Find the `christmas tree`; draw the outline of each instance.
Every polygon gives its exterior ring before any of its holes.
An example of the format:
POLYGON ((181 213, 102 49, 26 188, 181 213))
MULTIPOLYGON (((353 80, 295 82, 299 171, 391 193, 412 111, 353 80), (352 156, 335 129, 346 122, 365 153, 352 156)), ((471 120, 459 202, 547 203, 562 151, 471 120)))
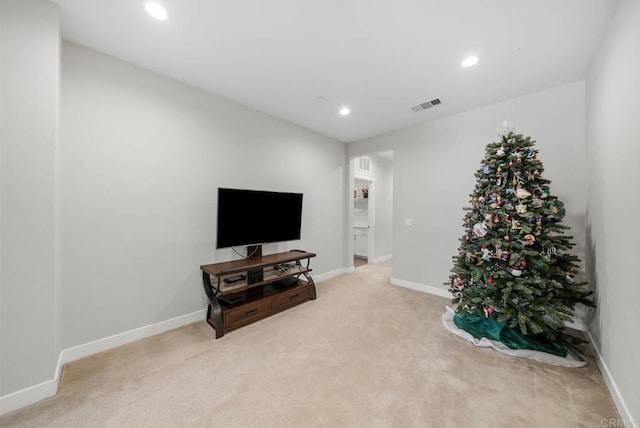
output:
POLYGON ((564 356, 569 348, 574 348, 585 340, 566 332, 565 322, 573 319, 575 305, 579 303, 595 307, 586 283, 575 279, 580 260, 568 251, 575 245, 565 233, 569 227, 561 223, 565 215, 564 204, 555 196, 551 195, 549 187, 550 181, 542 177, 544 169, 534 145, 535 141, 516 133, 513 125, 506 122, 499 132, 502 140, 487 144, 482 164, 475 174, 477 181, 464 217, 465 232, 462 238, 447 285, 456 305, 454 321, 457 326, 478 338, 485 337, 501 341, 510 348, 538 350, 564 356))

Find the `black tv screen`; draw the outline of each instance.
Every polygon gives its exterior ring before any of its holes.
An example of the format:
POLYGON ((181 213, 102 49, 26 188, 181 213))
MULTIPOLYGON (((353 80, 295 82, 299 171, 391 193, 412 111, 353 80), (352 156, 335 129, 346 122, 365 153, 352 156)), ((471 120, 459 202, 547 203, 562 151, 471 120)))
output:
POLYGON ((299 240, 301 235, 302 205, 303 194, 295 193, 226 188, 218 188, 217 243, 216 247, 221 248, 296 240, 299 240))

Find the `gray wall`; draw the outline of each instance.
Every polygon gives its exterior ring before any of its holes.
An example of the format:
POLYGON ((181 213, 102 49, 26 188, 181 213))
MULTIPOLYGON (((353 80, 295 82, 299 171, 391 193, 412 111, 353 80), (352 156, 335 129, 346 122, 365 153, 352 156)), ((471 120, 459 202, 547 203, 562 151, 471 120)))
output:
POLYGON ((58 293, 55 260, 55 152, 57 129, 59 57, 58 8, 46 1, 1 0, 0 5, 0 110, 2 114, 0 118, 0 315, 0 396, 49 380, 53 377, 59 350, 57 320, 58 293))
MULTIPOLYGON (((199 265, 238 258, 231 249, 215 251, 217 187, 235 187, 304 193, 302 239, 294 243, 265 245, 263 254, 299 248, 318 253, 311 266, 317 274, 344 268, 346 229, 345 204, 346 150, 344 144, 322 136, 78 45, 64 42, 63 46, 60 145, 60 257, 63 289, 62 346, 66 348, 200 310, 205 306, 199 265)), ((264 207, 264 214, 278 215, 277 207, 264 207)))
POLYGON ((637 164, 640 157, 640 132, 640 60, 637 55, 640 51, 640 2, 628 0, 621 2, 587 80, 587 155, 589 195, 587 225, 589 278, 597 293, 598 306, 589 325, 592 337, 600 353, 616 389, 624 399, 618 406, 626 409, 625 416, 636 421, 636 426, 640 426, 640 335, 637 330, 640 325, 640 313, 638 306, 640 291, 636 266, 640 257, 640 234, 638 226, 638 213, 640 209, 640 169, 637 164))
POLYGON ((443 284, 447 279, 463 228, 464 207, 469 205, 469 196, 475 184, 474 174, 483 158, 486 144, 497 140, 496 129, 506 120, 518 122, 518 131, 533 138, 540 152, 539 156, 545 168, 543 176, 551 180, 551 191, 566 203, 567 213, 565 224, 571 227, 576 245, 575 251, 579 257, 584 258, 584 224, 586 201, 585 178, 585 107, 584 82, 580 81, 408 128, 348 144, 348 156, 387 150, 394 150, 393 173, 393 279, 446 290, 443 284), (406 218, 413 219, 413 227, 403 226, 406 218))

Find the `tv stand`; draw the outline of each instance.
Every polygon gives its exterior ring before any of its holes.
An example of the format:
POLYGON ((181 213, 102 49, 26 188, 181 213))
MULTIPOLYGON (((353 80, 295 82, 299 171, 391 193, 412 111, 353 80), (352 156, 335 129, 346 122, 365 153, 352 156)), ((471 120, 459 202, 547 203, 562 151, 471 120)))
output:
POLYGON ((291 251, 227 262, 201 265, 204 289, 209 301, 206 318, 207 323, 215 330, 216 339, 222 337, 226 332, 270 316, 307 301, 316 299, 316 291, 314 282, 309 273, 313 270, 309 268, 310 259, 317 254, 299 250, 291 251))

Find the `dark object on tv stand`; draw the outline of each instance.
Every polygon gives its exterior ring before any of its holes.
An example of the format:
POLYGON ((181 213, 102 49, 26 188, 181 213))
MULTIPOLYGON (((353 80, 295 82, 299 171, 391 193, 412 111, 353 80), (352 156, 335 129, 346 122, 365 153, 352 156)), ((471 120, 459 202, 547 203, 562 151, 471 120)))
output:
MULTIPOLYGON (((262 245, 258 244, 259 245, 249 245, 246 249, 247 259, 250 260, 260 259, 262 256, 262 245)), ((248 283, 251 284, 261 282, 263 281, 263 268, 252 270, 247 270, 248 283)))
POLYGON ((259 245, 251 245, 247 246, 246 251, 247 256, 245 256, 249 259, 254 259, 262 257, 262 245, 258 244, 259 245))
POLYGON ((246 279, 248 278, 244 275, 237 275, 232 277, 226 278, 223 281, 227 284, 233 284, 246 279))
POLYGON ((233 305, 244 301, 245 299, 245 295, 243 294, 238 294, 234 295, 220 296, 217 298, 222 302, 229 305, 233 305))
POLYGON ((299 281, 296 277, 287 277, 289 278, 284 278, 278 281, 276 281, 272 283, 272 287, 279 290, 291 287, 297 285, 299 281))

